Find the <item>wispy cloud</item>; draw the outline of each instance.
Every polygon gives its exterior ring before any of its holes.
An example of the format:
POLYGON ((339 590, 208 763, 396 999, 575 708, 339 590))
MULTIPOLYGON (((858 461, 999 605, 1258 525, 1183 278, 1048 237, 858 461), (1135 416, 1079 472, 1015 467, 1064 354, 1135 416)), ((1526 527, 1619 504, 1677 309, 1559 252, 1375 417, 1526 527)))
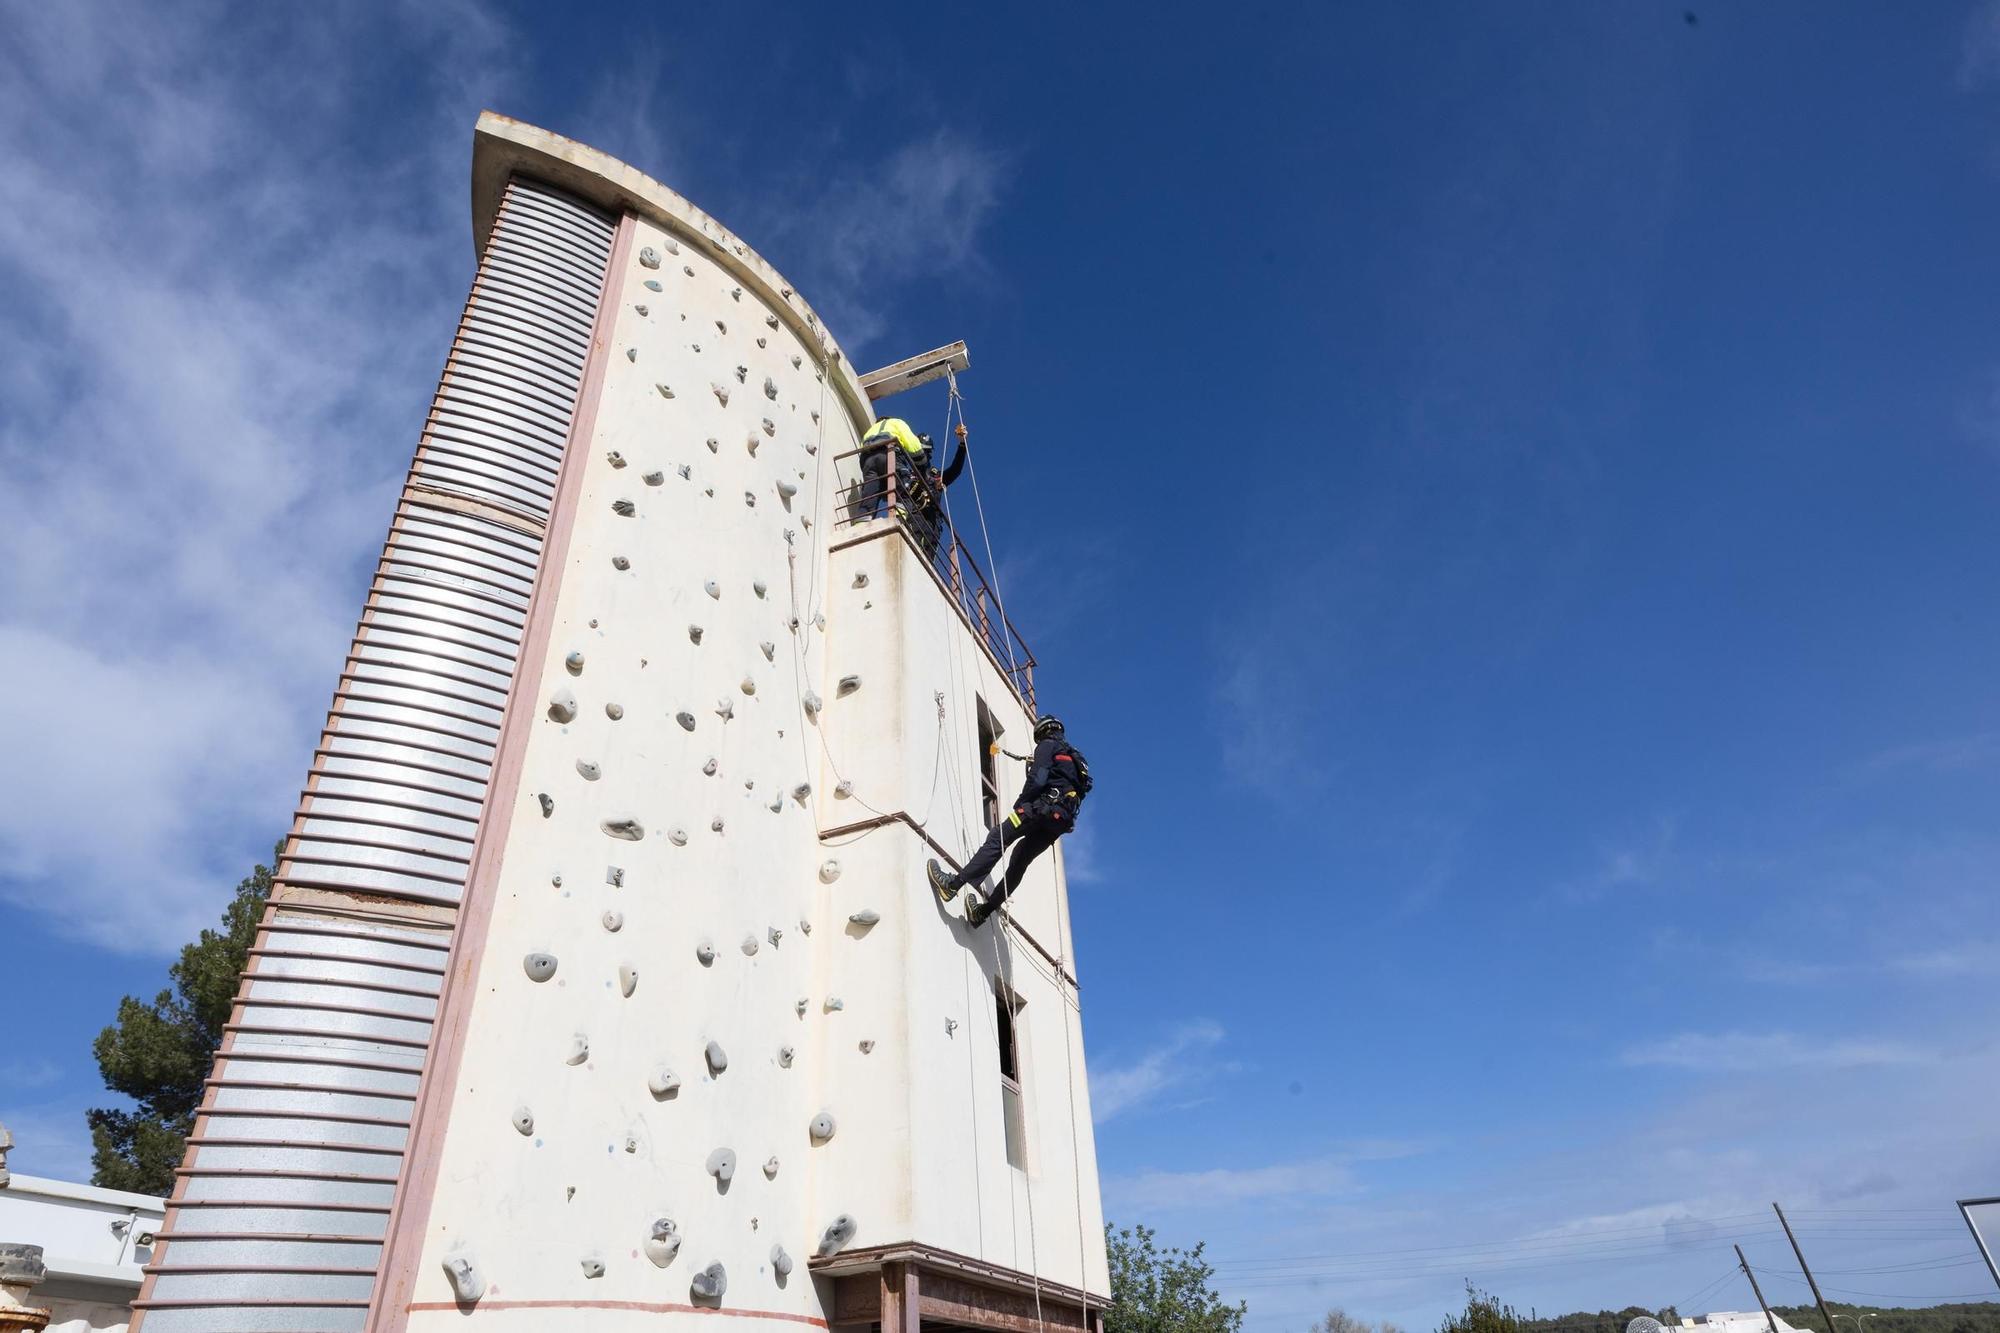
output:
POLYGON ((769 235, 798 257, 795 279, 809 286, 830 330, 850 352, 873 341, 888 327, 889 294, 912 283, 941 279, 982 283, 989 274, 980 249, 983 231, 998 208, 1011 174, 1011 155, 950 128, 941 128, 902 145, 866 171, 846 172, 822 180, 807 202, 759 221, 759 235, 769 235))
POLYGON ((1940 1057, 1933 1051, 1896 1041, 1845 1038, 1817 1039, 1786 1032, 1754 1033, 1730 1032, 1715 1034, 1684 1033, 1628 1047, 1618 1058, 1626 1066, 1675 1068, 1698 1073, 1768 1073, 1781 1070, 1818 1069, 1830 1070, 1928 1064, 1940 1057))
POLYGON ((1211 1058, 1226 1036, 1223 1026, 1211 1020, 1200 1020, 1176 1029, 1167 1039, 1127 1065, 1095 1063, 1089 1077, 1094 1120, 1100 1122, 1142 1106, 1227 1068, 1211 1058))
POLYGON ((0 1067, 0 1086, 21 1090, 31 1090, 48 1086, 60 1080, 64 1070, 48 1059, 33 1059, 13 1062, 0 1067))
MULTIPOLYGON (((1865 778, 1915 771, 1935 773, 1957 773, 1982 767, 2000 760, 2000 731, 1981 731, 1964 735, 1893 747, 1866 758, 1848 769, 1850 777, 1865 778)), ((2000 444, 2000 431, 1996 431, 1996 444, 2000 444)))
POLYGON ((504 69, 504 25, 473 2, 315 11, 265 23, 224 5, 107 8, 2 3, 0 123, 35 128, 0 145, 0 286, 0 628, 0 675, 22 684, 0 696, 0 731, 10 755, 0 786, 0 901, 45 915, 59 930, 127 951, 162 951, 187 938, 283 827, 359 601, 363 570, 381 535, 471 263, 462 205, 470 124, 504 69), (403 80, 397 115, 383 117, 372 99, 385 77, 403 80))
POLYGON ((1354 1169, 1358 1164, 1413 1156, 1423 1151, 1422 1146, 1404 1141, 1382 1140, 1342 1145, 1334 1151, 1300 1159, 1242 1168, 1214 1168, 1186 1171, 1149 1169, 1107 1181, 1105 1187, 1110 1210, 1132 1215, 1194 1207, 1211 1208, 1282 1198, 1323 1198, 1353 1193, 1359 1188, 1354 1169))
POLYGON ((1891 970, 1917 977, 1934 979, 1985 976, 2000 972, 2000 940, 1971 941, 1900 955, 1890 960, 1888 965, 1891 970))
POLYGON ((1622 892, 1650 887, 1658 883, 1671 864, 1678 835, 1678 820, 1663 816, 1656 819, 1649 830, 1629 838, 1600 845, 1593 868, 1587 873, 1563 886, 1561 895, 1575 902, 1595 901, 1622 892))

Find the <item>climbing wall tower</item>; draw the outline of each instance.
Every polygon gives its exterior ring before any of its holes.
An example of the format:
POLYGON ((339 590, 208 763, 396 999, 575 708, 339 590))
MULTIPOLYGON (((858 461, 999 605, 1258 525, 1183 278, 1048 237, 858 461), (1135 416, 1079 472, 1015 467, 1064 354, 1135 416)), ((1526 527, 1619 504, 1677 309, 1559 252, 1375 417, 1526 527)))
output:
POLYGON ((623 1329, 712 1315, 902 1333, 931 1326, 1096 1333, 1108 1285, 1061 850, 1039 862, 1005 918, 975 933, 937 906, 921 873, 926 856, 960 860, 1021 774, 1000 748, 1030 745, 1034 664, 979 567, 955 536, 857 506, 858 444, 878 398, 964 363, 963 353, 858 376, 801 297, 737 237, 657 182, 584 146, 488 113, 475 131, 472 209, 480 266, 378 566, 139 1302, 144 1333, 440 1328, 623 1329))

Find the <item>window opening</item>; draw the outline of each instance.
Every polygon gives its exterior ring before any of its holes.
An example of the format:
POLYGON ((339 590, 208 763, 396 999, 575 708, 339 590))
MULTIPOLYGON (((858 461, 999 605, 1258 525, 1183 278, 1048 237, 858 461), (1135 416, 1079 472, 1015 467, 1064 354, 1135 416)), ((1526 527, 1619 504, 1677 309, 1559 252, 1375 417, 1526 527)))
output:
POLYGON ((995 751, 1001 733, 997 723, 983 698, 976 696, 979 745, 982 819, 985 826, 991 828, 999 823, 1003 807, 1000 796, 997 755, 995 751))
POLYGON ((1020 997, 1011 993, 1000 979, 995 978, 998 1049, 1006 1155, 1010 1166, 1026 1171, 1025 1118, 1017 1032, 1020 1012, 1024 1004, 1020 997))

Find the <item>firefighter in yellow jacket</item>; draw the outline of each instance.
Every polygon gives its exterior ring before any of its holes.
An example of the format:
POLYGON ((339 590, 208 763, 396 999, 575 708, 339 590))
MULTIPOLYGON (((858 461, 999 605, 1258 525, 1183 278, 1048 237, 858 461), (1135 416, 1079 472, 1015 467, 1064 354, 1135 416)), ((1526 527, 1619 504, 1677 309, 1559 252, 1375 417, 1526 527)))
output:
POLYGON ((860 509, 862 518, 880 518, 888 515, 887 477, 893 461, 898 481, 899 508, 910 492, 912 478, 928 467, 932 445, 930 436, 914 433, 903 419, 893 417, 875 421, 862 440, 862 483, 860 493, 860 509))

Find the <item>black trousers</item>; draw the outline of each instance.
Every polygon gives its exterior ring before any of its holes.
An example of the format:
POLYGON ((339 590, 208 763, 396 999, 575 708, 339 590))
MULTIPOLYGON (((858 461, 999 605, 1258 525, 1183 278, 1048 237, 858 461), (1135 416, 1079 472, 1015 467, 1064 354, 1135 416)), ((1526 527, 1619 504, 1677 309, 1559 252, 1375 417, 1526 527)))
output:
POLYGON ((1070 829, 1072 814, 1060 806, 1037 802, 1017 809, 997 824, 954 879, 958 886, 979 883, 993 869, 1005 848, 1013 848, 1003 881, 986 900, 989 909, 999 907, 1018 886, 1028 866, 1070 829))

